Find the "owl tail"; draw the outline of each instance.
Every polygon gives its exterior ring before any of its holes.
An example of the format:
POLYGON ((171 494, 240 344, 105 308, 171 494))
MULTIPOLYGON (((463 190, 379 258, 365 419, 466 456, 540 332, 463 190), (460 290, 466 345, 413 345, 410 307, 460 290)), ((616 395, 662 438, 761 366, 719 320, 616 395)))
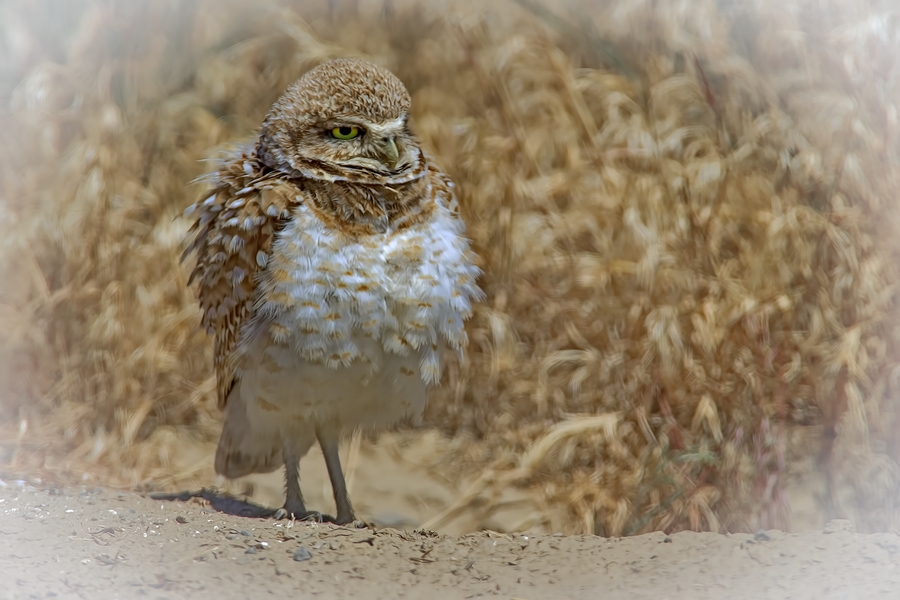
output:
POLYGON ((253 427, 246 403, 240 393, 241 386, 239 381, 230 391, 225 404, 223 428, 218 444, 215 459, 215 472, 228 478, 236 478, 255 473, 269 473, 281 467, 283 463, 282 438, 277 431, 253 427))

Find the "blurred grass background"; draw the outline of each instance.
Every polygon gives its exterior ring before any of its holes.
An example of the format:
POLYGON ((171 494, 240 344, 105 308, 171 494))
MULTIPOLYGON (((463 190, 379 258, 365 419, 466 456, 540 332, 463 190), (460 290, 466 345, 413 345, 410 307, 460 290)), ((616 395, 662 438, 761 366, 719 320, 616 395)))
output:
POLYGON ((211 350, 179 257, 186 222, 178 215, 202 190, 190 184, 219 145, 252 137, 269 106, 293 80, 323 59, 364 56, 396 72, 413 95, 413 130, 460 186, 463 211, 482 263, 487 300, 472 319, 467 359, 451 365, 431 400, 426 426, 439 431, 447 445, 433 469, 474 482, 432 526, 474 507, 488 515, 505 488, 527 492, 552 530, 619 535, 658 529, 731 531, 790 526, 790 479, 815 473, 822 516, 851 516, 863 531, 896 526, 900 452, 898 329, 900 13, 890 0, 688 0, 439 2, 424 0, 153 0, 4 0, 0 10, 0 472, 66 482, 86 480, 115 486, 175 488, 212 482, 212 445, 220 426, 213 396, 211 350), (178 459, 189 447, 209 449, 190 464, 178 459))

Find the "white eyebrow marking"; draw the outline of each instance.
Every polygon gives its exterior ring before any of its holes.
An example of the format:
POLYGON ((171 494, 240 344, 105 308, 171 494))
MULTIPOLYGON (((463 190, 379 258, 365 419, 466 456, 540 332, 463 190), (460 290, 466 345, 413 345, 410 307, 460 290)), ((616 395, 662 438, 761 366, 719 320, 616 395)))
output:
POLYGON ((369 124, 368 129, 371 133, 380 134, 393 131, 401 131, 404 127, 406 119, 404 115, 396 119, 379 123, 375 123, 369 124))

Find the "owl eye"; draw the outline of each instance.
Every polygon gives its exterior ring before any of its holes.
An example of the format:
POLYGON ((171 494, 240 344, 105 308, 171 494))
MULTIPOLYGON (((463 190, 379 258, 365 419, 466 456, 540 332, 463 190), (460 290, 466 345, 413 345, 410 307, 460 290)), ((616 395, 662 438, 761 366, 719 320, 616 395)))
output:
POLYGON ((336 127, 331 130, 331 136, 336 139, 345 140, 353 139, 359 136, 361 132, 358 127, 352 126, 344 126, 342 127, 336 127))

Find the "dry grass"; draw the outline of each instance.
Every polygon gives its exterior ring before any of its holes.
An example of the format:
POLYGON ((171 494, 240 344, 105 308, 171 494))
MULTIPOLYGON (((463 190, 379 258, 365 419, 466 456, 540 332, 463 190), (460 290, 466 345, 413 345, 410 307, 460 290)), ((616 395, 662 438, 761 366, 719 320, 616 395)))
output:
POLYGON ((565 8, 532 0, 477 4, 412 1, 254 3, 164 0, 156 2, 41 0, 0 4, 0 252, 1 459, 7 472, 42 472, 63 478, 84 472, 113 485, 173 485, 202 471, 172 467, 179 443, 212 439, 217 434, 209 340, 199 331, 197 310, 178 257, 185 224, 178 215, 199 191, 185 184, 201 173, 210 148, 251 135, 273 99, 306 69, 329 56, 365 55, 396 71, 414 94, 414 129, 461 186, 464 211, 483 264, 488 299, 471 324, 468 360, 453 366, 430 406, 430 423, 456 439, 453 470, 486 473, 450 513, 509 484, 531 489, 542 506, 567 509, 554 529, 620 535, 656 529, 742 530, 787 525, 786 480, 793 464, 813 456, 829 482, 827 502, 839 511, 838 489, 852 489, 866 529, 891 526, 900 473, 898 258, 900 167, 900 15, 888 1, 801 0, 569 2, 565 8))

